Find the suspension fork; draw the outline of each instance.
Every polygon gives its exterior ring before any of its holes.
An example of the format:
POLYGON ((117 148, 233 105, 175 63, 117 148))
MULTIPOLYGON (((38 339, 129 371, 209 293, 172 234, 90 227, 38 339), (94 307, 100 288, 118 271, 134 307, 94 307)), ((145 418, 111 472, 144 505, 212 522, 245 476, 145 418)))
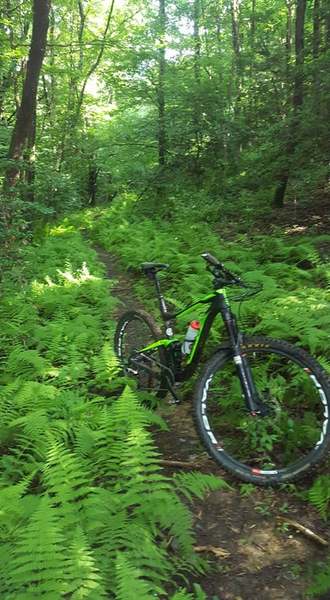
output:
POLYGON ((236 320, 224 296, 220 297, 221 303, 221 313, 230 342, 234 352, 234 356, 233 358, 238 376, 240 381, 243 394, 247 410, 255 417, 260 411, 260 402, 249 363, 244 353, 241 348, 242 335, 237 326, 236 320))

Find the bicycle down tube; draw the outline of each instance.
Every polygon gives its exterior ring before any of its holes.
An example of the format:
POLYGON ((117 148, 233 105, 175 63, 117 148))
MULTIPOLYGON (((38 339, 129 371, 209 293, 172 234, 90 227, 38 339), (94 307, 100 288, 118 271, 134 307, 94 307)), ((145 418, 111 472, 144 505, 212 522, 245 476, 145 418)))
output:
MULTIPOLYGON (((176 379, 178 382, 187 380, 191 377, 195 370, 202 354, 204 346, 216 316, 220 313, 222 317, 234 355, 233 358, 241 384, 243 393, 247 408, 253 415, 258 413, 259 407, 258 398, 251 371, 248 362, 246 358, 240 349, 240 334, 236 324, 236 320, 230 308, 224 289, 220 289, 172 315, 167 312, 164 300, 160 293, 160 288, 158 284, 157 289, 161 299, 162 314, 166 321, 166 331, 171 330, 167 338, 156 342, 140 350, 141 353, 160 346, 169 347, 173 342, 177 341, 176 338, 171 339, 172 335, 172 330, 171 321, 183 314, 195 306, 199 304, 211 303, 210 307, 204 320, 199 334, 188 357, 186 366, 177 375, 176 379)), ((155 279, 159 285, 158 279, 155 279)))

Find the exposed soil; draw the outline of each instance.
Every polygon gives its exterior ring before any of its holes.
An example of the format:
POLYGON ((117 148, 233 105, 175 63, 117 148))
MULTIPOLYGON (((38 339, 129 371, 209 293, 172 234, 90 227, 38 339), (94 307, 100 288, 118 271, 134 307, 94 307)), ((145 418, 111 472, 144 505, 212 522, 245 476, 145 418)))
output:
MULTIPOLYGON (((220 557, 211 552, 206 553, 210 566, 208 573, 190 580, 201 585, 209 600, 303 600, 308 585, 306 576, 315 562, 324 560, 329 550, 316 543, 291 527, 277 521, 277 517, 284 517, 296 521, 325 538, 329 535, 326 526, 317 513, 310 505, 285 489, 266 489, 241 485, 218 467, 205 453, 196 434, 192 418, 191 404, 188 400, 179 405, 170 405, 163 402, 161 412, 169 426, 169 431, 156 431, 155 440, 165 460, 197 462, 201 471, 221 476, 231 485, 231 489, 212 492, 203 501, 195 500, 191 507, 193 513, 196 537, 198 546, 212 546, 219 549, 220 557)), ((122 273, 117 261, 101 248, 96 248, 99 257, 104 263, 108 277, 117 280, 113 292, 121 302, 118 312, 142 305, 134 298, 129 278, 122 273)), ((166 473, 171 474, 176 467, 166 466, 166 473)), ((330 600, 330 592, 317 600, 330 600)))
POLYGON ((271 211, 270 220, 273 226, 282 228, 285 234, 328 234, 330 230, 330 196, 323 193, 319 196, 315 196, 312 203, 305 204, 296 204, 293 202, 287 204, 281 209, 274 209, 271 211))
POLYGON ((221 238, 231 240, 236 233, 239 232, 253 236, 260 234, 266 235, 273 234, 277 236, 283 236, 284 239, 293 238, 306 235, 323 236, 323 239, 316 240, 316 246, 322 258, 328 261, 330 256, 330 238, 326 239, 330 232, 330 195, 321 194, 323 195, 313 197, 313 202, 307 205, 295 203, 291 200, 281 208, 270 208, 268 213, 259 214, 254 215, 253 223, 246 224, 244 218, 238 223, 233 217, 231 222, 227 221, 216 227, 221 238))

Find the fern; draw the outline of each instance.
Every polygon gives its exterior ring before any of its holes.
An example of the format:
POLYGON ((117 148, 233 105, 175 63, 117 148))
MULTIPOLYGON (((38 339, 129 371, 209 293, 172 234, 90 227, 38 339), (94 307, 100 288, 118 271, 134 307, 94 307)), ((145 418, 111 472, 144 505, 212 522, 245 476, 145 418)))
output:
MULTIPOLYGON (((317 239, 314 244, 308 236, 299 240, 289 240, 281 236, 277 237, 256 236, 251 243, 247 236, 237 236, 237 240, 224 244, 204 223, 192 222, 187 236, 186 225, 180 217, 169 223, 146 219, 142 222, 134 219, 134 205, 128 202, 126 210, 117 203, 98 212, 97 217, 89 221, 92 236, 96 236, 106 248, 115 254, 120 243, 120 260, 125 267, 137 268, 141 261, 156 259, 170 262, 171 269, 164 279, 164 287, 167 296, 179 306, 193 300, 207 292, 211 283, 204 264, 197 256, 208 247, 232 269, 242 273, 248 281, 262 283, 264 288, 261 294, 253 298, 244 312, 248 312, 247 324, 252 330, 275 336, 296 339, 298 335, 301 344, 309 348, 313 352, 328 354, 328 337, 326 332, 329 326, 327 290, 320 288, 320 278, 327 278, 327 269, 317 250, 317 239), (313 268, 307 271, 299 268, 300 262, 307 259, 313 268), (107 235, 111 222, 112 236, 107 235), (130 233, 134 229, 134 245, 130 233), (128 218, 123 221, 123 212, 128 218)), ((142 277, 136 285, 136 289, 143 302, 155 308, 153 290, 142 277)))
POLYGON ((68 549, 68 559, 65 566, 66 570, 66 578, 68 582, 66 594, 73 600, 80 600, 84 599, 95 600, 100 600, 108 598, 102 575, 92 550, 89 545, 86 536, 78 525, 73 536, 72 541, 68 549))
POLYGON ((326 519, 329 513, 330 503, 330 475, 320 475, 316 480, 313 485, 310 489, 308 493, 308 497, 310 501, 318 510, 323 518, 326 519))
POLYGON ((42 378, 49 374, 51 366, 46 359, 40 356, 36 350, 25 350, 17 348, 10 353, 5 368, 7 372, 17 377, 31 378, 36 377, 40 377, 42 378))
POLYGON ((123 475, 122 481, 129 481, 135 472, 134 464, 139 465, 137 469, 143 470, 143 460, 147 469, 152 471, 158 469, 157 458, 158 454, 152 448, 150 435, 145 431, 145 427, 152 421, 151 413, 141 409, 137 400, 132 392, 127 387, 124 392, 114 403, 110 411, 106 406, 102 411, 99 430, 95 464, 99 473, 108 473, 108 475, 118 477, 119 470, 123 475), (125 439, 125 447, 122 446, 125 439), (112 441, 111 446, 108 440, 112 441))
POLYGON ((117 357, 116 357, 112 348, 109 343, 105 343, 102 348, 99 354, 92 359, 93 370, 95 377, 95 381, 98 383, 105 384, 105 383, 109 384, 119 373, 120 369, 117 357))
POLYGON ((222 489, 231 489, 230 485, 226 481, 219 477, 212 475, 204 474, 197 472, 192 472, 188 473, 179 473, 174 476, 174 482, 179 492, 185 495, 191 501, 193 495, 199 498, 203 498, 207 492, 222 489))
POLYGON ((140 570, 135 568, 130 562, 125 553, 118 553, 116 561, 116 596, 117 600, 135 600, 139 597, 139 600, 152 600, 158 592, 163 593, 162 588, 155 588, 149 584, 143 579, 143 575, 140 570))
MULTIPOLYGON (((108 294, 109 285, 97 276, 101 271, 95 261, 95 256, 77 234, 57 228, 53 235, 37 247, 25 248, 24 287, 18 286, 9 276, 5 283, 4 312, 1 316, 0 397, 0 528, 2 543, 0 551, 0 588, 5 598, 16 600, 34 598, 91 598, 143 598, 166 597, 166 588, 174 579, 193 571, 202 571, 206 564, 195 555, 191 513, 181 500, 181 495, 202 494, 218 486, 212 478, 193 477, 174 481, 164 475, 159 466, 159 455, 150 432, 150 424, 166 427, 161 417, 143 406, 129 387, 118 397, 124 383, 118 378, 118 366, 110 346, 113 324, 105 328, 115 304, 108 294), (97 395, 97 385, 107 389, 107 398, 97 395), (87 265, 80 266, 87 255, 87 265)), ((165 251, 165 235, 162 242, 165 251)))
POLYGON ((67 555, 64 536, 61 531, 56 514, 56 509, 52 507, 50 500, 45 496, 40 501, 37 509, 30 519, 26 526, 22 528, 15 545, 11 552, 12 556, 8 570, 7 582, 5 588, 6 598, 16 600, 27 600, 43 596, 52 599, 58 598, 65 592, 66 582, 64 576, 59 580, 58 573, 65 573, 65 565, 67 555))
MULTIPOLYGON (((206 595, 198 584, 194 584, 194 593, 192 593, 188 594, 185 590, 181 590, 177 591, 175 595, 171 597, 171 600, 207 600, 207 596, 206 595)), ((218 600, 218 598, 213 596, 211 600, 218 600)))
POLYGON ((91 491, 91 484, 86 467, 81 460, 61 444, 51 441, 47 455, 45 466, 43 467, 45 488, 49 496, 57 507, 57 513, 66 528, 75 527, 79 524, 80 519, 79 511, 83 510, 84 503, 91 491))
MULTIPOLYGON (((327 561, 321 565, 319 565, 317 569, 313 575, 313 580, 307 590, 307 594, 308 598, 319 597, 320 594, 326 594, 330 589, 330 557, 329 555, 327 561)), ((327 596, 321 596, 325 600, 327 596)))

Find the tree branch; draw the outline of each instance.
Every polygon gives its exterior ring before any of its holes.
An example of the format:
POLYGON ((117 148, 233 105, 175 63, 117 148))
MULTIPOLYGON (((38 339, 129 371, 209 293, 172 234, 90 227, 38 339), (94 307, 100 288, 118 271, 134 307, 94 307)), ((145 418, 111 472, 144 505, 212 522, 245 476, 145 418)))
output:
POLYGON ((77 108, 77 117, 78 117, 83 101, 86 86, 88 81, 91 76, 96 70, 99 65, 103 55, 105 47, 105 42, 107 34, 109 29, 114 7, 115 0, 111 0, 111 2, 107 19, 106 24, 103 35, 101 39, 101 46, 97 57, 95 61, 89 70, 84 80, 79 96, 77 108))

